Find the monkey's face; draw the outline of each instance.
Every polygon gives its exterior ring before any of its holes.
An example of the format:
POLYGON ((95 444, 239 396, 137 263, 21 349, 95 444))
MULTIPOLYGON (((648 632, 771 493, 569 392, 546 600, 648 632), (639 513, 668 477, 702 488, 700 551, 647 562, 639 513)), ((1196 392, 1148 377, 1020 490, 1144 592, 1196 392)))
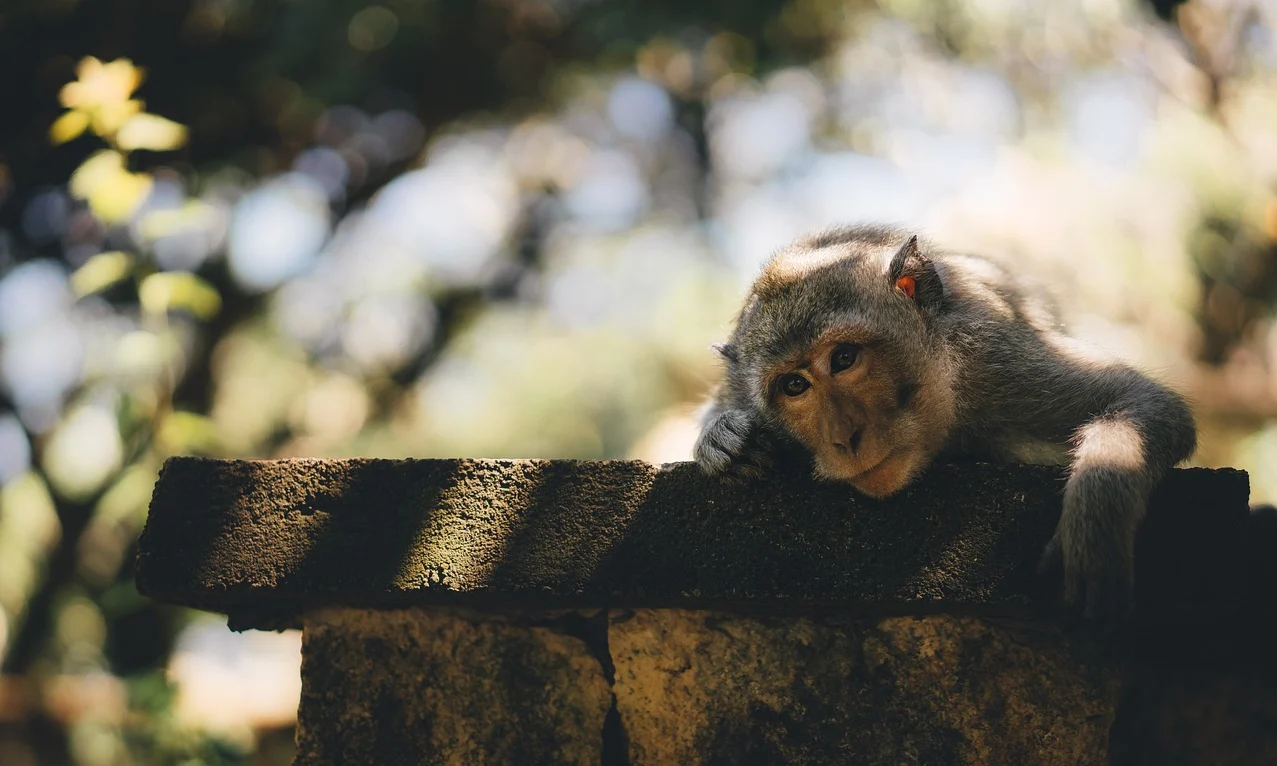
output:
POLYGON ((863 493, 879 498, 900 490, 932 456, 935 446, 920 427, 914 405, 920 386, 895 362, 900 358, 892 354, 882 342, 858 340, 834 330, 797 359, 770 371, 768 389, 774 411, 782 423, 813 452, 818 475, 850 483, 863 493))
POLYGON ((730 343, 720 350, 729 361, 727 388, 762 417, 788 431, 813 453, 818 475, 847 482, 870 496, 885 496, 902 489, 934 457, 948 437, 954 421, 953 364, 945 346, 934 339, 927 323, 940 315, 945 301, 942 277, 914 237, 896 230, 859 230, 853 238, 837 231, 802 241, 776 254, 755 282, 730 343))

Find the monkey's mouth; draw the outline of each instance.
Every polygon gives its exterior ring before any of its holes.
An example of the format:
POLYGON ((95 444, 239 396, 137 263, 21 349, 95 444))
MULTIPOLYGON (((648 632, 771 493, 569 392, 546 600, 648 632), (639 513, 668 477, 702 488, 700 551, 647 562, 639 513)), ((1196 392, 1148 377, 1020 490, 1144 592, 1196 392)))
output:
POLYGON ((887 451, 869 466, 849 472, 846 465, 820 465, 820 472, 827 477, 849 483, 864 494, 874 497, 884 497, 897 491, 907 484, 912 473, 910 455, 907 451, 898 447, 887 451))
POLYGON ((880 456, 873 464, 854 473, 848 476, 848 480, 854 480, 866 477, 870 477, 875 472, 884 467, 890 459, 898 453, 898 448, 892 448, 880 456))

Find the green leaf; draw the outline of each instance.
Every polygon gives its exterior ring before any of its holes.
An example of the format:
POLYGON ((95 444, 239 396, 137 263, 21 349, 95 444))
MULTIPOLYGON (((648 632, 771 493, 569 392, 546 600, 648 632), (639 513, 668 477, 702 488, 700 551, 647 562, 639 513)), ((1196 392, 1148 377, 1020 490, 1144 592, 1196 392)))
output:
POLYGON ((211 419, 193 412, 183 411, 174 411, 162 420, 157 427, 157 438, 166 450, 173 454, 207 454, 216 453, 220 445, 220 441, 218 429, 211 419))

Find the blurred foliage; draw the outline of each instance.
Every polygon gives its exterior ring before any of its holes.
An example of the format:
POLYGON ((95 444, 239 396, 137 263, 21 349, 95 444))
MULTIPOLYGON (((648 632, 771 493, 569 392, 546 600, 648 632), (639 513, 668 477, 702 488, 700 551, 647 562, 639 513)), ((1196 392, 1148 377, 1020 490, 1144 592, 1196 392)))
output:
POLYGON ((1251 469, 1256 500, 1277 501, 1277 337, 1272 328, 1277 292, 1277 19, 1268 5, 1240 0, 1134 3, 1094 0, 1035 5, 894 0, 745 0, 709 2, 590 0, 311 0, 18 0, 0 16, 0 415, 0 763, 281 763, 287 761, 298 648, 295 635, 234 635, 200 615, 150 604, 132 588, 132 551, 155 479, 166 456, 445 456, 686 458, 695 429, 691 411, 717 375, 708 344, 725 334, 745 282, 770 250, 804 229, 872 217, 923 227, 950 244, 1003 255, 1058 290, 1081 336, 1155 370, 1192 397, 1203 427, 1199 462, 1251 469))

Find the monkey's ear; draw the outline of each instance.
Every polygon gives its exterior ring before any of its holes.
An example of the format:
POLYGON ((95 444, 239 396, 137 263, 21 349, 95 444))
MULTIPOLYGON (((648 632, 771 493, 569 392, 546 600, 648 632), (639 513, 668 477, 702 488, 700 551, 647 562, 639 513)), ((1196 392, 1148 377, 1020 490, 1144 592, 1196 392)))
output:
POLYGON ((720 344, 713 344, 711 348, 729 362, 738 362, 738 351, 736 345, 729 343, 722 343, 720 344))
POLYGON ((892 259, 888 273, 891 284, 921 307, 937 308, 943 299, 943 286, 932 262, 919 250, 917 235, 912 235, 901 247, 892 259))

